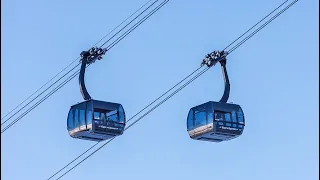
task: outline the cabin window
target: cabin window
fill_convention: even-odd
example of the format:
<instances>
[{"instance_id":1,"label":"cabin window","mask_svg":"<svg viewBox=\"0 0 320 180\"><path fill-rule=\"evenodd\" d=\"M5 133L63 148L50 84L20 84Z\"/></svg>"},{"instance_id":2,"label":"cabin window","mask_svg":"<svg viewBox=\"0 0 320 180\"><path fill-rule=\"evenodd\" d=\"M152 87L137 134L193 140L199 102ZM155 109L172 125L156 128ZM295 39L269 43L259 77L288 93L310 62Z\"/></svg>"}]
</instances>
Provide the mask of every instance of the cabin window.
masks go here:
<instances>
[{"instance_id":1,"label":"cabin window","mask_svg":"<svg viewBox=\"0 0 320 180\"><path fill-rule=\"evenodd\" d=\"M77 109L75 109L74 120L74 127L76 127L74 128L79 127L79 110Z\"/></svg>"},{"instance_id":2,"label":"cabin window","mask_svg":"<svg viewBox=\"0 0 320 180\"><path fill-rule=\"evenodd\" d=\"M100 113L100 119L101 121L105 121L106 120L106 116L105 113Z\"/></svg>"},{"instance_id":3,"label":"cabin window","mask_svg":"<svg viewBox=\"0 0 320 180\"><path fill-rule=\"evenodd\" d=\"M87 117L86 118L87 124L92 124L92 111L88 109L87 110Z\"/></svg>"},{"instance_id":4,"label":"cabin window","mask_svg":"<svg viewBox=\"0 0 320 180\"><path fill-rule=\"evenodd\" d=\"M235 111L232 111L231 118L232 116L232 121L236 123L237 121L237 116Z\"/></svg>"},{"instance_id":5,"label":"cabin window","mask_svg":"<svg viewBox=\"0 0 320 180\"><path fill-rule=\"evenodd\" d=\"M224 121L224 113L222 112L217 112L213 113L215 114L215 119L213 120L218 121Z\"/></svg>"},{"instance_id":6,"label":"cabin window","mask_svg":"<svg viewBox=\"0 0 320 180\"><path fill-rule=\"evenodd\" d=\"M208 124L213 123L213 112L211 112L207 113L208 118L207 116L207 118Z\"/></svg>"},{"instance_id":7,"label":"cabin window","mask_svg":"<svg viewBox=\"0 0 320 180\"><path fill-rule=\"evenodd\" d=\"M87 125L92 124L93 113L92 112L92 105L93 107L92 102L93 101L89 101L86 106L86 123Z\"/></svg>"},{"instance_id":8,"label":"cabin window","mask_svg":"<svg viewBox=\"0 0 320 180\"><path fill-rule=\"evenodd\" d=\"M225 121L230 122L231 122L231 114L229 113L225 113L224 115ZM231 127L231 123L226 123L226 126Z\"/></svg>"},{"instance_id":9,"label":"cabin window","mask_svg":"<svg viewBox=\"0 0 320 180\"><path fill-rule=\"evenodd\" d=\"M195 120L194 118L195 124L194 123L195 127L199 127L207 124L206 117L206 112L200 111L195 111L195 117L194 115Z\"/></svg>"},{"instance_id":10,"label":"cabin window","mask_svg":"<svg viewBox=\"0 0 320 180\"><path fill-rule=\"evenodd\" d=\"M112 111L108 113L107 114L107 120L110 121L118 122L118 116L117 111Z\"/></svg>"},{"instance_id":11,"label":"cabin window","mask_svg":"<svg viewBox=\"0 0 320 180\"><path fill-rule=\"evenodd\" d=\"M125 123L125 115L123 107L120 105L119 109L118 113L119 111L119 119L120 123Z\"/></svg>"},{"instance_id":12,"label":"cabin window","mask_svg":"<svg viewBox=\"0 0 320 180\"><path fill-rule=\"evenodd\" d=\"M243 113L240 111L239 110L237 114L238 116L238 121L239 123L243 123L244 122L243 119Z\"/></svg>"},{"instance_id":13,"label":"cabin window","mask_svg":"<svg viewBox=\"0 0 320 180\"><path fill-rule=\"evenodd\" d=\"M96 112L95 110L94 115L94 119L96 120L100 120L100 112Z\"/></svg>"},{"instance_id":14,"label":"cabin window","mask_svg":"<svg viewBox=\"0 0 320 180\"><path fill-rule=\"evenodd\" d=\"M243 128L243 125L242 124L244 123L243 112L241 110L241 108L237 113L237 118L239 123L242 123L238 125L239 128Z\"/></svg>"},{"instance_id":15,"label":"cabin window","mask_svg":"<svg viewBox=\"0 0 320 180\"><path fill-rule=\"evenodd\" d=\"M225 121L230 122L231 122L231 114L230 113L226 113L224 114L225 120Z\"/></svg>"},{"instance_id":16,"label":"cabin window","mask_svg":"<svg viewBox=\"0 0 320 180\"><path fill-rule=\"evenodd\" d=\"M194 120L193 117L194 113L193 115L193 110L191 109L188 115L187 124L187 128L188 130L193 129L194 126L193 125Z\"/></svg>"},{"instance_id":17,"label":"cabin window","mask_svg":"<svg viewBox=\"0 0 320 180\"><path fill-rule=\"evenodd\" d=\"M79 123L80 121L80 126L86 125L85 120L85 110L81 109L80 112L80 118L79 121L80 119Z\"/></svg>"},{"instance_id":18,"label":"cabin window","mask_svg":"<svg viewBox=\"0 0 320 180\"><path fill-rule=\"evenodd\" d=\"M74 109L73 109L69 111L68 120L67 127L68 125L68 130L70 130L74 128L73 121L73 117Z\"/></svg>"}]
</instances>

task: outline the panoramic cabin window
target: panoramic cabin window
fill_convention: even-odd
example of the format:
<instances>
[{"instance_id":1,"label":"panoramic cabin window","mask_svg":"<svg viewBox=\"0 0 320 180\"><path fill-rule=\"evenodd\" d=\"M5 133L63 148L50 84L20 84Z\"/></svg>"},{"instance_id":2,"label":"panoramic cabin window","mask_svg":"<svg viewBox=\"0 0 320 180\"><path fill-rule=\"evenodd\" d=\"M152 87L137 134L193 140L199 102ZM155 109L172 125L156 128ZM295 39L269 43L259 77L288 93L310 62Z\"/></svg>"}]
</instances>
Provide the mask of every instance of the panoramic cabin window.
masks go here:
<instances>
[{"instance_id":1,"label":"panoramic cabin window","mask_svg":"<svg viewBox=\"0 0 320 180\"><path fill-rule=\"evenodd\" d=\"M195 111L195 118L194 116L195 120L195 127L199 127L205 125L206 125L207 121L206 123L206 112L200 111Z\"/></svg>"},{"instance_id":2,"label":"panoramic cabin window","mask_svg":"<svg viewBox=\"0 0 320 180\"><path fill-rule=\"evenodd\" d=\"M225 119L223 117L224 113L220 112L215 112L215 121L222 121Z\"/></svg>"},{"instance_id":3,"label":"panoramic cabin window","mask_svg":"<svg viewBox=\"0 0 320 180\"><path fill-rule=\"evenodd\" d=\"M239 123L244 123L243 116L243 114L241 110L240 109L237 113L238 117L238 121ZM241 128L244 126L241 124L237 126L239 126L239 128Z\"/></svg>"},{"instance_id":4,"label":"panoramic cabin window","mask_svg":"<svg viewBox=\"0 0 320 180\"><path fill-rule=\"evenodd\" d=\"M92 105L93 107L92 102L91 100L86 106L86 121L87 125L92 124L93 113L92 112Z\"/></svg>"},{"instance_id":5,"label":"panoramic cabin window","mask_svg":"<svg viewBox=\"0 0 320 180\"><path fill-rule=\"evenodd\" d=\"M214 115L214 119L216 122L217 120L219 125L223 125L223 122L221 121L225 121L224 120L223 116L224 118L224 113L216 111L215 111Z\"/></svg>"},{"instance_id":6,"label":"panoramic cabin window","mask_svg":"<svg viewBox=\"0 0 320 180\"><path fill-rule=\"evenodd\" d=\"M188 131L189 130L193 129L194 125L193 127L194 120L193 117L194 113L193 115L193 110L190 110L189 115L188 113L187 126Z\"/></svg>"},{"instance_id":7,"label":"panoramic cabin window","mask_svg":"<svg viewBox=\"0 0 320 180\"><path fill-rule=\"evenodd\" d=\"M119 108L119 119L120 123L124 123L125 121L125 116L124 111L121 105Z\"/></svg>"},{"instance_id":8,"label":"panoramic cabin window","mask_svg":"<svg viewBox=\"0 0 320 180\"><path fill-rule=\"evenodd\" d=\"M85 120L85 110L81 109L80 112L80 126L86 125Z\"/></svg>"},{"instance_id":9,"label":"panoramic cabin window","mask_svg":"<svg viewBox=\"0 0 320 180\"><path fill-rule=\"evenodd\" d=\"M194 120L193 117L194 113L193 115L193 110L190 110L189 114L188 115L187 124L187 128L188 130L193 129L194 126L193 125Z\"/></svg>"},{"instance_id":10,"label":"panoramic cabin window","mask_svg":"<svg viewBox=\"0 0 320 180\"><path fill-rule=\"evenodd\" d=\"M112 111L111 111L107 113L106 114L108 119L106 120L111 121L118 122L118 113L117 115L118 111L116 110Z\"/></svg>"},{"instance_id":11,"label":"panoramic cabin window","mask_svg":"<svg viewBox=\"0 0 320 180\"><path fill-rule=\"evenodd\" d=\"M74 120L74 126L75 128L79 126L79 117L78 119L79 115L79 110L77 109L75 109Z\"/></svg>"},{"instance_id":12,"label":"panoramic cabin window","mask_svg":"<svg viewBox=\"0 0 320 180\"><path fill-rule=\"evenodd\" d=\"M92 124L92 111L88 109L87 110L87 114L86 121L87 119L87 124Z\"/></svg>"},{"instance_id":13,"label":"panoramic cabin window","mask_svg":"<svg viewBox=\"0 0 320 180\"><path fill-rule=\"evenodd\" d=\"M237 116L235 111L232 111L232 115L231 113L232 118L232 122L237 123ZM234 124L231 126L236 127L237 127L237 124Z\"/></svg>"},{"instance_id":14,"label":"panoramic cabin window","mask_svg":"<svg viewBox=\"0 0 320 180\"><path fill-rule=\"evenodd\" d=\"M210 123L213 123L213 112L211 112L207 113L208 118L207 116L208 125Z\"/></svg>"},{"instance_id":15,"label":"panoramic cabin window","mask_svg":"<svg viewBox=\"0 0 320 180\"><path fill-rule=\"evenodd\" d=\"M226 113L224 114L225 120L225 121L230 122L231 122L231 114L230 113ZM227 126L231 127L231 123L226 123L226 127Z\"/></svg>"},{"instance_id":16,"label":"panoramic cabin window","mask_svg":"<svg viewBox=\"0 0 320 180\"><path fill-rule=\"evenodd\" d=\"M105 113L100 113L100 119L101 121L105 121L106 119Z\"/></svg>"},{"instance_id":17,"label":"panoramic cabin window","mask_svg":"<svg viewBox=\"0 0 320 180\"><path fill-rule=\"evenodd\" d=\"M69 112L68 121L68 125L67 125L69 130L70 130L74 128L73 121L73 116L74 110L72 110Z\"/></svg>"},{"instance_id":18,"label":"panoramic cabin window","mask_svg":"<svg viewBox=\"0 0 320 180\"><path fill-rule=\"evenodd\" d=\"M232 111L232 120L233 122L237 122L237 116L235 111Z\"/></svg>"},{"instance_id":19,"label":"panoramic cabin window","mask_svg":"<svg viewBox=\"0 0 320 180\"><path fill-rule=\"evenodd\" d=\"M94 119L96 120L100 120L100 112L96 112L95 110L94 115Z\"/></svg>"}]
</instances>

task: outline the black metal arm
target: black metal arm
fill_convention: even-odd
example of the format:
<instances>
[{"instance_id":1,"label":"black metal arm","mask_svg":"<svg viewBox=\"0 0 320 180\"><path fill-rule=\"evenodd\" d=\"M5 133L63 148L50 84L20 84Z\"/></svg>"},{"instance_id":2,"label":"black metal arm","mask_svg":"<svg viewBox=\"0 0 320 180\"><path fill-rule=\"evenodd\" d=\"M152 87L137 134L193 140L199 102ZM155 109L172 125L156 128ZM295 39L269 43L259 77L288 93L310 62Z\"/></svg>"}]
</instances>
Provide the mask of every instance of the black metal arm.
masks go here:
<instances>
[{"instance_id":1,"label":"black metal arm","mask_svg":"<svg viewBox=\"0 0 320 180\"><path fill-rule=\"evenodd\" d=\"M224 77L224 82L225 86L223 95L219 102L226 103L227 103L229 97L230 91L230 84L227 72L226 65L226 59L219 61L221 65L222 71L222 73Z\"/></svg>"},{"instance_id":2,"label":"black metal arm","mask_svg":"<svg viewBox=\"0 0 320 180\"><path fill-rule=\"evenodd\" d=\"M85 101L86 100L90 100L91 98L91 97L88 92L85 85L84 79L85 71L87 63L88 57L89 59L90 53L87 51L83 51L81 54L82 58L81 59L81 66L79 78L80 91Z\"/></svg>"},{"instance_id":3,"label":"black metal arm","mask_svg":"<svg viewBox=\"0 0 320 180\"><path fill-rule=\"evenodd\" d=\"M226 65L226 57L228 54L228 52L222 51L223 52L218 51L214 51L211 53L206 55L201 64L201 66L205 65L209 68L213 66L218 62L220 62L222 70L222 73L224 77L224 82L225 86L223 95L219 102L226 103L228 100L230 92L230 84L227 72Z\"/></svg>"},{"instance_id":4,"label":"black metal arm","mask_svg":"<svg viewBox=\"0 0 320 180\"><path fill-rule=\"evenodd\" d=\"M89 64L94 63L97 59L100 60L102 59L102 55L104 55L107 50L105 47L105 49L97 48L92 48L88 51L84 51L80 54L81 56L81 67L80 71L79 78L80 91L85 101L86 100L90 100L91 98L86 88L84 80L86 65Z\"/></svg>"}]
</instances>

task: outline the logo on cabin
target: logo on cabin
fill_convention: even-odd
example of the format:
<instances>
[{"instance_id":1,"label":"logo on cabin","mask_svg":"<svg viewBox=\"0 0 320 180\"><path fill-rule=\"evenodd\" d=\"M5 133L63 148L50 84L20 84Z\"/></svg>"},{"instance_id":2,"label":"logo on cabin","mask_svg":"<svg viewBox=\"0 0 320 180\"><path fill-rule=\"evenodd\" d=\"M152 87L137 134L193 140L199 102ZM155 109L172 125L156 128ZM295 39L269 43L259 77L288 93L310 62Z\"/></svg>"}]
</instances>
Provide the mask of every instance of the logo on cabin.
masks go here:
<instances>
[{"instance_id":1,"label":"logo on cabin","mask_svg":"<svg viewBox=\"0 0 320 180\"><path fill-rule=\"evenodd\" d=\"M108 126L100 125L97 127L104 129L108 128L106 127Z\"/></svg>"},{"instance_id":2,"label":"logo on cabin","mask_svg":"<svg viewBox=\"0 0 320 180\"><path fill-rule=\"evenodd\" d=\"M218 128L229 130L238 130L238 128L234 128L230 127L221 126Z\"/></svg>"}]
</instances>

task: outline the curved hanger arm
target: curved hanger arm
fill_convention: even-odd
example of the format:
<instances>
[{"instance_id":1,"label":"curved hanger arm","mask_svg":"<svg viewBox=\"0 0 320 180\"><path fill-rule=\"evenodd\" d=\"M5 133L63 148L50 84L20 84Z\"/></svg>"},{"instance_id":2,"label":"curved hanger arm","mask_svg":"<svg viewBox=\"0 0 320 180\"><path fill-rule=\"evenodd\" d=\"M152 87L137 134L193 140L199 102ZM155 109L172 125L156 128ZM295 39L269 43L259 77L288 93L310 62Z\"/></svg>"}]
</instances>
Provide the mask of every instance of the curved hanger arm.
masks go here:
<instances>
[{"instance_id":1,"label":"curved hanger arm","mask_svg":"<svg viewBox=\"0 0 320 180\"><path fill-rule=\"evenodd\" d=\"M226 103L227 103L229 97L230 91L230 84L227 72L226 65L226 59L219 61L221 65L222 71L222 73L224 77L224 82L225 86L223 95L219 102Z\"/></svg>"},{"instance_id":2,"label":"curved hanger arm","mask_svg":"<svg viewBox=\"0 0 320 180\"><path fill-rule=\"evenodd\" d=\"M227 103L229 97L230 91L230 84L227 72L226 65L226 57L229 53L225 51L221 51L221 52L216 50L206 55L206 56L202 61L201 66L206 65L207 65L207 67L211 68L211 67L216 65L219 61L222 69L222 73L224 77L224 82L225 86L223 95L220 100L219 102L223 103Z\"/></svg>"},{"instance_id":3,"label":"curved hanger arm","mask_svg":"<svg viewBox=\"0 0 320 180\"><path fill-rule=\"evenodd\" d=\"M91 54L87 51L83 51L81 54L82 58L81 57L81 62L82 62L80 71L79 78L80 91L85 101L86 100L90 100L91 98L91 97L88 92L85 85L84 78L86 66L87 64L87 60L90 55Z\"/></svg>"}]
</instances>

